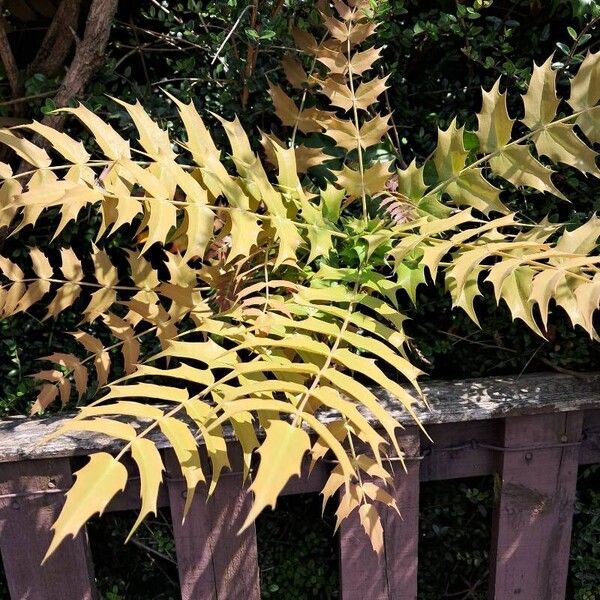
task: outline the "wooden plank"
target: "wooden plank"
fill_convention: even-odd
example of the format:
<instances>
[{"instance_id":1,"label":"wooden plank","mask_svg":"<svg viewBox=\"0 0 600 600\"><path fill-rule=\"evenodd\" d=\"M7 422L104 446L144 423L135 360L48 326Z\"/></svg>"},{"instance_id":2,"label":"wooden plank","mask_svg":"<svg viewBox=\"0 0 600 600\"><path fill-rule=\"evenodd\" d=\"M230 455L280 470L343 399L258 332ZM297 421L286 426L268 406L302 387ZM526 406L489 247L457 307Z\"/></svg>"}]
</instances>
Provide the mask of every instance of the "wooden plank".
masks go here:
<instances>
[{"instance_id":1,"label":"wooden plank","mask_svg":"<svg viewBox=\"0 0 600 600\"><path fill-rule=\"evenodd\" d=\"M493 420L451 424L439 424L428 426L427 431L432 440L424 438L421 444L421 451L424 456L421 463L420 474L421 481L445 480L493 474L496 466L496 452L479 444L501 445L502 427L502 420Z\"/></svg>"},{"instance_id":2,"label":"wooden plank","mask_svg":"<svg viewBox=\"0 0 600 600\"><path fill-rule=\"evenodd\" d=\"M260 600L259 572L255 526L251 526L241 534L237 534L249 510L251 494L243 487L240 473L223 473L213 495L207 500L207 486L199 486L184 524L182 521L186 490L172 452L166 452L166 467L172 475L168 485L182 600Z\"/></svg>"},{"instance_id":3,"label":"wooden plank","mask_svg":"<svg viewBox=\"0 0 600 600\"><path fill-rule=\"evenodd\" d=\"M583 438L579 456L579 463L583 465L596 463L600 463L600 409L584 411L584 423Z\"/></svg>"},{"instance_id":4,"label":"wooden plank","mask_svg":"<svg viewBox=\"0 0 600 600\"><path fill-rule=\"evenodd\" d=\"M384 534L384 549L380 555L375 554L355 511L340 526L340 575L342 600L416 600L417 592L418 523L419 511L419 472L420 460L407 460L407 473L400 469L396 469L394 494L402 516L387 508L380 509ZM414 427L406 430L399 436L400 442L407 456L419 456L419 434Z\"/></svg>"},{"instance_id":5,"label":"wooden plank","mask_svg":"<svg viewBox=\"0 0 600 600\"><path fill-rule=\"evenodd\" d=\"M90 552L86 532L82 532L74 539L70 538L64 541L44 565L39 566L52 538L50 528L64 503L64 491L73 483L68 459L59 459L0 464L0 547L10 594L13 600L90 600L96 597Z\"/></svg>"},{"instance_id":6,"label":"wooden plank","mask_svg":"<svg viewBox=\"0 0 600 600\"><path fill-rule=\"evenodd\" d=\"M414 408L423 423L431 425L439 423L463 423L469 421L482 421L513 416L582 410L600 409L600 375L592 374L581 377L545 373L511 377L487 378L452 381L435 381L424 384L423 389L429 400L430 410L422 403L417 403ZM69 433L37 447L35 443L59 427L68 416L31 420L17 417L0 422L0 462L10 462L34 458L45 458L84 455L99 450L116 453L120 448L120 442L100 435L89 433ZM387 410L404 424L412 425L411 419L402 408L396 399L380 388L372 388L375 394ZM328 423L340 416L334 411L324 411L318 415L321 422ZM150 436L162 449L170 446L160 432L153 432ZM368 412L364 415L373 423L374 417ZM226 430L226 436L232 439L230 430ZM139 422L133 422L134 426L139 426Z\"/></svg>"},{"instance_id":7,"label":"wooden plank","mask_svg":"<svg viewBox=\"0 0 600 600\"><path fill-rule=\"evenodd\" d=\"M523 599L564 600L568 566L573 508L576 485L579 449L577 445L581 435L583 414L579 412L572 413L511 418L506 420L504 434L504 446L513 450L500 453L500 473L499 498L495 508L490 570L489 596L491 600Z\"/></svg>"}]
</instances>

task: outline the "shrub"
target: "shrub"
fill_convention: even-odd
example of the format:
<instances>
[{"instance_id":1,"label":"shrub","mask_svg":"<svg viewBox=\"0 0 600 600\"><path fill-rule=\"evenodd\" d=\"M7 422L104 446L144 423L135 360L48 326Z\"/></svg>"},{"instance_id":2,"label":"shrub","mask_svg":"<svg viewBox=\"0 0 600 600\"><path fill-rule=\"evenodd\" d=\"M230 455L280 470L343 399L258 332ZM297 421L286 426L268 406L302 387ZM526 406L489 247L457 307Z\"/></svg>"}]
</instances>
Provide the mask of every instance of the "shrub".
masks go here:
<instances>
[{"instance_id":1,"label":"shrub","mask_svg":"<svg viewBox=\"0 0 600 600\"><path fill-rule=\"evenodd\" d=\"M125 486L127 472L120 460L129 451L140 469L142 508L132 532L148 513L156 512L156 496L164 468L159 452L146 434L158 428L172 443L188 486L188 507L198 483L206 481L195 437L201 435L211 463L210 493L229 464L223 426L229 424L243 449L246 476L256 452L261 459L251 486L255 498L246 526L275 498L309 453L314 463L331 453L337 462L323 491L325 502L342 489L336 524L356 509L376 551L383 544L377 504L396 505L386 488L392 478L384 456L392 452L403 458L394 433L399 424L367 386L377 383L411 415L421 394L399 298L416 302L419 286L444 285L453 304L478 325L475 301L488 286L514 317L543 338L552 306L558 306L593 338L600 288L595 251L600 225L596 216L571 230L547 220L532 223L508 208L501 191L525 187L566 199L547 164L564 164L587 175L600 176L591 144L600 140L599 106L600 54L588 53L571 81L568 101L557 98L557 76L551 57L533 70L518 122L511 117L499 80L484 95L476 132L453 121L438 133L437 148L426 161L395 170L388 136L390 115L376 112L377 99L386 91L387 76L366 76L381 55L378 48L358 49L376 30L372 3L360 0L335 3L335 15L322 3L324 34L317 37L302 29L293 30L300 57L286 57L283 66L289 83L300 90L297 103L276 83L269 84L276 116L291 130L289 144L270 134L261 134L267 160L257 157L240 122L218 118L231 147L231 155L223 158L195 107L173 98L188 137L175 145L140 105L120 102L137 127L140 149L133 149L111 126L83 106L63 109L87 126L100 151L94 158L76 139L36 122L23 127L36 135L33 142L8 129L0 132L0 140L32 167L14 174L8 164L2 165L3 224L17 231L36 224L45 210L54 246L30 248L26 262L0 258L5 284L0 298L5 316L24 312L44 299L46 318L54 318L73 306L85 323L102 322L114 341L106 346L99 337L81 328L73 336L89 354L84 360L63 351L46 357L56 366L35 375L42 384L33 412L87 393L93 364L96 387L108 383L115 349L120 350L123 375L99 401L85 407L55 435L77 430L98 431L124 441L117 457L97 452L80 471L56 525L50 552ZM83 253L60 241L84 209L99 220L95 242ZM125 254L110 244L111 236L122 227L135 232L137 245ZM115 416L149 420L139 430ZM62 160L56 164L37 139L43 139ZM314 416L324 408L336 415L324 424ZM370 411L378 426L367 420L358 408ZM167 407L133 399L168 401ZM254 419L266 436L258 441ZM412 396L397 380L410 383Z\"/></svg>"}]
</instances>

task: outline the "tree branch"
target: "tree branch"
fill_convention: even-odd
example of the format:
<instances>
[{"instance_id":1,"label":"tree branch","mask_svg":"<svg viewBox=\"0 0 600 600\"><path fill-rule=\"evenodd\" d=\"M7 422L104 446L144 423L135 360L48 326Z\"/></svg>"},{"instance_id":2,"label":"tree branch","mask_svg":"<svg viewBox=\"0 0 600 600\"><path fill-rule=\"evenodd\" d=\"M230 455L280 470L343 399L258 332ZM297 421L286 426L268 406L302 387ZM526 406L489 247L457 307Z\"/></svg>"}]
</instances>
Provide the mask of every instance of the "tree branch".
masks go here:
<instances>
[{"instance_id":1,"label":"tree branch","mask_svg":"<svg viewBox=\"0 0 600 600\"><path fill-rule=\"evenodd\" d=\"M2 60L12 95L15 98L20 95L21 85L19 74L19 70L12 51L6 30L6 21L0 16L0 59ZM3 3L0 1L0 10Z\"/></svg>"},{"instance_id":2,"label":"tree branch","mask_svg":"<svg viewBox=\"0 0 600 600\"><path fill-rule=\"evenodd\" d=\"M53 100L56 106L64 107L73 99L78 98L82 95L88 82L103 60L110 33L112 21L117 9L118 0L93 0L88 15L83 38L76 42L76 51L72 62ZM65 118L65 115L46 115L42 121L45 124L60 128Z\"/></svg>"},{"instance_id":3,"label":"tree branch","mask_svg":"<svg viewBox=\"0 0 600 600\"><path fill-rule=\"evenodd\" d=\"M74 39L69 33L70 29L76 30L80 11L81 0L62 0L35 56L27 70L29 75L36 73L41 73L50 77L59 73L64 64L68 54L72 47Z\"/></svg>"}]
</instances>

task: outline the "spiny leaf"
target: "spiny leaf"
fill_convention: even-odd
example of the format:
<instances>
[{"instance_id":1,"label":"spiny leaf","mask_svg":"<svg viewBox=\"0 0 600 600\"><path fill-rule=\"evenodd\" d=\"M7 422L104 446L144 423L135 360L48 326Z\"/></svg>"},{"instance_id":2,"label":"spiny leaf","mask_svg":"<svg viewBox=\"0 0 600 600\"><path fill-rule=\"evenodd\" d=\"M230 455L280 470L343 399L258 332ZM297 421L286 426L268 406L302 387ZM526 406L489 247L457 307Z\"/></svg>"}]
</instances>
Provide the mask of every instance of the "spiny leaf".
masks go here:
<instances>
[{"instance_id":1,"label":"spiny leaf","mask_svg":"<svg viewBox=\"0 0 600 600\"><path fill-rule=\"evenodd\" d=\"M54 536L42 563L52 554L63 540L69 535L75 536L86 522L96 513L102 513L112 498L120 491L124 491L127 480L127 471L123 464L118 461L108 453L100 452L91 455L88 463L76 473L76 480L73 486L66 495L66 501L59 516L53 526Z\"/></svg>"},{"instance_id":2,"label":"spiny leaf","mask_svg":"<svg viewBox=\"0 0 600 600\"><path fill-rule=\"evenodd\" d=\"M509 117L506 101L506 93L500 93L499 89L500 81L498 79L489 92L483 91L483 104L481 112L477 114L479 125L477 133L480 143L481 150L486 153L491 153L506 146L510 141L514 120Z\"/></svg>"},{"instance_id":3,"label":"spiny leaf","mask_svg":"<svg viewBox=\"0 0 600 600\"><path fill-rule=\"evenodd\" d=\"M193 500L195 490L198 484L206 481L202 468L196 440L187 426L182 422L175 418L166 417L159 419L159 426L164 435L169 439L177 458L183 476L186 482L186 499L183 512L184 519L188 511Z\"/></svg>"},{"instance_id":4,"label":"spiny leaf","mask_svg":"<svg viewBox=\"0 0 600 600\"><path fill-rule=\"evenodd\" d=\"M354 94L351 88L344 83L340 83L333 78L329 78L320 83L323 92L329 99L332 105L339 107L346 111L351 109L354 105L358 109L366 111L387 88L386 83L389 76L381 78L377 77L367 82L361 82Z\"/></svg>"},{"instance_id":5,"label":"spiny leaf","mask_svg":"<svg viewBox=\"0 0 600 600\"><path fill-rule=\"evenodd\" d=\"M35 121L24 127L40 135L50 142L53 148L57 151L70 162L76 164L84 164L89 160L90 156L86 151L82 143L75 140L65 133L57 131L51 127Z\"/></svg>"},{"instance_id":6,"label":"spiny leaf","mask_svg":"<svg viewBox=\"0 0 600 600\"><path fill-rule=\"evenodd\" d=\"M46 151L24 138L20 138L15 135L9 130L5 129L0 129L0 142L6 145L15 151L19 157L38 169L43 169L50 166L51 161Z\"/></svg>"},{"instance_id":7,"label":"spiny leaf","mask_svg":"<svg viewBox=\"0 0 600 600\"><path fill-rule=\"evenodd\" d=\"M362 504L359 508L359 515L360 521L371 542L374 551L379 554L383 551L384 545L384 535L380 517L375 506L371 504Z\"/></svg>"},{"instance_id":8,"label":"spiny leaf","mask_svg":"<svg viewBox=\"0 0 600 600\"><path fill-rule=\"evenodd\" d=\"M568 102L574 111L587 111L577 117L576 123L590 141L595 143L600 142L600 107L596 106L600 100L600 51L595 53L588 52L577 72L571 81L571 94ZM588 110L595 106L595 110Z\"/></svg>"},{"instance_id":9,"label":"spiny leaf","mask_svg":"<svg viewBox=\"0 0 600 600\"><path fill-rule=\"evenodd\" d=\"M159 487L162 481L162 473L164 469L161 456L155 444L151 440L144 438L135 438L131 443L131 454L138 468L140 476L140 488L141 506L139 514L127 537L126 541L129 541L141 523L148 514L157 514L157 503Z\"/></svg>"},{"instance_id":10,"label":"spiny leaf","mask_svg":"<svg viewBox=\"0 0 600 600\"><path fill-rule=\"evenodd\" d=\"M65 108L59 109L59 112L69 113L75 115L90 131L93 135L96 142L107 157L113 160L118 160L122 158L130 158L130 153L129 142L124 139L115 131L113 127L104 122L100 117L85 107L81 104L75 108Z\"/></svg>"},{"instance_id":11,"label":"spiny leaf","mask_svg":"<svg viewBox=\"0 0 600 600\"><path fill-rule=\"evenodd\" d=\"M549 57L540 67L534 63L533 73L530 80L527 92L523 97L523 101L525 108L525 114L522 120L530 129L549 124L554 118L560 101L556 95L556 72L552 68L553 57Z\"/></svg>"},{"instance_id":12,"label":"spiny leaf","mask_svg":"<svg viewBox=\"0 0 600 600\"><path fill-rule=\"evenodd\" d=\"M249 489L254 492L254 501L251 509L243 525L242 530L249 526L266 506L274 507L278 496L280 492L291 477L300 474L302 460L306 452L310 450L311 443L308 434L302 429L284 421L270 421L266 431L266 438L258 450L261 460L257 473Z\"/></svg>"}]
</instances>

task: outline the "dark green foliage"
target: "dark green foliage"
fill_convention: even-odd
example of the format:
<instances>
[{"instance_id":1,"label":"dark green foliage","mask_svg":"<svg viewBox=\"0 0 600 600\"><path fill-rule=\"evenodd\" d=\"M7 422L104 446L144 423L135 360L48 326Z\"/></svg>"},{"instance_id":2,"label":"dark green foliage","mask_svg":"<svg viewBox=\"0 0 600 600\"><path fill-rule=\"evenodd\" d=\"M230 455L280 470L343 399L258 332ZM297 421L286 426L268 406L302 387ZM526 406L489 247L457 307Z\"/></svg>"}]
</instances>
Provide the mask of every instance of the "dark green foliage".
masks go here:
<instances>
[{"instance_id":1,"label":"dark green foliage","mask_svg":"<svg viewBox=\"0 0 600 600\"><path fill-rule=\"evenodd\" d=\"M483 477L451 482L431 482L421 486L420 509L419 568L419 600L438 600L449 598L484 600L487 596L488 574L488 561L491 527L491 513L493 501L493 481L491 477Z\"/></svg>"},{"instance_id":2,"label":"dark green foliage","mask_svg":"<svg viewBox=\"0 0 600 600\"><path fill-rule=\"evenodd\" d=\"M575 600L600 600L600 470L599 465L582 469L579 478L579 490L574 521L573 534L574 543L571 552L570 578L569 595Z\"/></svg>"},{"instance_id":3,"label":"dark green foliage","mask_svg":"<svg viewBox=\"0 0 600 600\"><path fill-rule=\"evenodd\" d=\"M144 600L150 597L156 600L174 600L179 597L179 586L172 529L168 512L159 511L158 516L141 528L127 545L122 545L136 517L135 512L119 513L112 513L100 519L93 520L88 528L93 557L96 580L99 592L103 600Z\"/></svg>"},{"instance_id":4,"label":"dark green foliage","mask_svg":"<svg viewBox=\"0 0 600 600\"><path fill-rule=\"evenodd\" d=\"M326 512L325 519L321 518L321 498L315 494L281 497L275 511L263 513L257 521L258 546L261 584L261 597L270 600L329 600L338 597L338 566L337 537L333 538L333 527L334 519Z\"/></svg>"}]
</instances>

